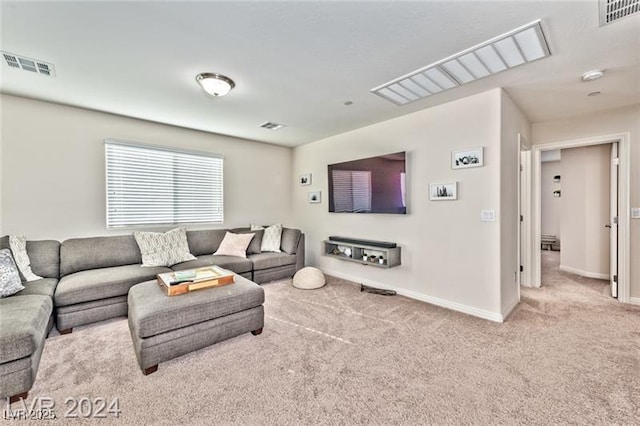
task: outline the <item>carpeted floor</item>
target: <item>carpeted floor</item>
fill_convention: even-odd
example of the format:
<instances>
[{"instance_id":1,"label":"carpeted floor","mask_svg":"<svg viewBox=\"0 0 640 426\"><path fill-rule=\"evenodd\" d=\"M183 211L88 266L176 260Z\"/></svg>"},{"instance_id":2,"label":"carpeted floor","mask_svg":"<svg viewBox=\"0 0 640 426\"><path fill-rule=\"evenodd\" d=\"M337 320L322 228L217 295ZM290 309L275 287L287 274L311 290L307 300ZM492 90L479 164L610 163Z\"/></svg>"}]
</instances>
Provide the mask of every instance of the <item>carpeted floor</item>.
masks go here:
<instances>
[{"instance_id":1,"label":"carpeted floor","mask_svg":"<svg viewBox=\"0 0 640 426\"><path fill-rule=\"evenodd\" d=\"M121 417L89 420L98 424L412 424L638 424L640 415L640 308L622 304L608 297L607 284L558 272L554 253L543 252L546 286L541 289L522 289L522 303L502 325L397 296L391 297L360 293L358 285L330 277L328 286L311 292L292 288L288 279L266 285L265 330L259 337L247 334L160 365L157 373L144 377L136 364L126 320L120 319L75 329L72 335L50 337L45 346L38 377L27 404L37 396L54 397L58 417L65 414L65 397L119 399Z\"/></svg>"}]
</instances>

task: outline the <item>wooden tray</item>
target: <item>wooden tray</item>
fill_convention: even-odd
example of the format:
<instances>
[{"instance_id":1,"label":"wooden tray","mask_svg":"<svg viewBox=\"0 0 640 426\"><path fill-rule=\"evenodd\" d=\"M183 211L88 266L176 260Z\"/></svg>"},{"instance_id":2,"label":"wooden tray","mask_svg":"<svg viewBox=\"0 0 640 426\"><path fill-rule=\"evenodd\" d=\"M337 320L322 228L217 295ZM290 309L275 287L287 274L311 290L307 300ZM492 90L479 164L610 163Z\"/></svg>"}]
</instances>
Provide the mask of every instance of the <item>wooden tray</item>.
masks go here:
<instances>
[{"instance_id":1,"label":"wooden tray","mask_svg":"<svg viewBox=\"0 0 640 426\"><path fill-rule=\"evenodd\" d=\"M157 274L158 283L166 292L168 296L173 296L188 293L192 291L223 286L235 283L235 273L216 266L212 266L193 269L194 270L179 271L180 274L193 273L193 278L189 277L184 279L176 278L176 272Z\"/></svg>"}]
</instances>

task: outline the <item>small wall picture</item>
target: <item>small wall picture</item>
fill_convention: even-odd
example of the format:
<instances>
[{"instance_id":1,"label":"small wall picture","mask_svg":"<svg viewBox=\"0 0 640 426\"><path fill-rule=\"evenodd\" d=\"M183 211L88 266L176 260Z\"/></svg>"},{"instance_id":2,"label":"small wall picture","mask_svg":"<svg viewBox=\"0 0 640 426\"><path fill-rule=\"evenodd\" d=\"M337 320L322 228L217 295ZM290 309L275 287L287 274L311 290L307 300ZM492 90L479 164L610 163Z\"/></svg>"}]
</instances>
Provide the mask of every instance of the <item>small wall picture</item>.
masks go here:
<instances>
[{"instance_id":1,"label":"small wall picture","mask_svg":"<svg viewBox=\"0 0 640 426\"><path fill-rule=\"evenodd\" d=\"M321 191L312 191L308 192L308 202L313 204L314 203L320 203L321 201Z\"/></svg>"},{"instance_id":2,"label":"small wall picture","mask_svg":"<svg viewBox=\"0 0 640 426\"><path fill-rule=\"evenodd\" d=\"M312 181L312 175L310 174L304 174L299 177L299 182L301 186L306 186L311 185Z\"/></svg>"},{"instance_id":3,"label":"small wall picture","mask_svg":"<svg viewBox=\"0 0 640 426\"><path fill-rule=\"evenodd\" d=\"M430 200L436 201L447 200L457 200L457 182L451 182L449 183L432 183L429 185L430 189Z\"/></svg>"},{"instance_id":4,"label":"small wall picture","mask_svg":"<svg viewBox=\"0 0 640 426\"><path fill-rule=\"evenodd\" d=\"M452 152L452 169L456 169L476 167L483 167L483 147L479 147L471 149L455 151Z\"/></svg>"}]
</instances>

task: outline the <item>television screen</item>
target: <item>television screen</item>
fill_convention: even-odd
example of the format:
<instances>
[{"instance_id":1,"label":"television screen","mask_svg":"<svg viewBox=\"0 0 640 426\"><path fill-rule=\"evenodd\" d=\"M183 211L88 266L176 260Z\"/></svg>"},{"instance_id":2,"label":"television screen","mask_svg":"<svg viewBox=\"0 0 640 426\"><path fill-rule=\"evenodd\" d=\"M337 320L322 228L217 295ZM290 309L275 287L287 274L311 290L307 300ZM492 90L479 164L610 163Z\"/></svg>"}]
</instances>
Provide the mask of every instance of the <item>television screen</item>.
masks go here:
<instances>
[{"instance_id":1,"label":"television screen","mask_svg":"<svg viewBox=\"0 0 640 426\"><path fill-rule=\"evenodd\" d=\"M406 214L406 204L405 183L406 169L405 152L397 153L333 164L328 166L329 191L329 212Z\"/></svg>"}]
</instances>

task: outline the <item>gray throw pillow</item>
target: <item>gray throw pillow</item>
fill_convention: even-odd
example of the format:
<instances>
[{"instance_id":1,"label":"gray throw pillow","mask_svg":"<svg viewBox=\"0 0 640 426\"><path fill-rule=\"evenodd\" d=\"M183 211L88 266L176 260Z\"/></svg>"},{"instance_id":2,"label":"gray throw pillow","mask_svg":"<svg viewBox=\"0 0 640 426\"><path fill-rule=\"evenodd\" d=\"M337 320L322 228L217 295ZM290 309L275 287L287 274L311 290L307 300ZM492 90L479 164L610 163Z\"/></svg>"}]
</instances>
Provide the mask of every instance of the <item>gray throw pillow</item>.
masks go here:
<instances>
[{"instance_id":1,"label":"gray throw pillow","mask_svg":"<svg viewBox=\"0 0 640 426\"><path fill-rule=\"evenodd\" d=\"M18 270L10 250L8 249L2 249L0 252L0 297L5 297L10 296L24 289L19 275Z\"/></svg>"}]
</instances>

